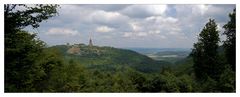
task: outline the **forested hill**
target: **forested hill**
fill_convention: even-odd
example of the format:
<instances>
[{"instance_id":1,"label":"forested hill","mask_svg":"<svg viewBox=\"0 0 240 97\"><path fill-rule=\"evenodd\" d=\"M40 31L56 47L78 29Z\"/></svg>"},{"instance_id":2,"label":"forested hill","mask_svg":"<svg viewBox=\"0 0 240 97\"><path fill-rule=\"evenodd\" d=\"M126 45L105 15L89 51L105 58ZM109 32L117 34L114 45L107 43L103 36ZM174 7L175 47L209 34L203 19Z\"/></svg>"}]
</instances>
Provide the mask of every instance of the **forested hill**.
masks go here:
<instances>
[{"instance_id":1,"label":"forested hill","mask_svg":"<svg viewBox=\"0 0 240 97\"><path fill-rule=\"evenodd\" d=\"M58 45L50 47L50 48L54 48L59 50L64 56L66 60L74 60L80 63L81 64L86 66L90 68L96 68L106 70L110 70L120 66L128 66L133 68L139 71L144 72L153 72L160 71L163 65L171 65L171 63L163 61L157 61L150 58L144 55L143 55L131 50L115 48L111 47L88 46L83 44L76 44L74 45Z\"/></svg>"}]
</instances>

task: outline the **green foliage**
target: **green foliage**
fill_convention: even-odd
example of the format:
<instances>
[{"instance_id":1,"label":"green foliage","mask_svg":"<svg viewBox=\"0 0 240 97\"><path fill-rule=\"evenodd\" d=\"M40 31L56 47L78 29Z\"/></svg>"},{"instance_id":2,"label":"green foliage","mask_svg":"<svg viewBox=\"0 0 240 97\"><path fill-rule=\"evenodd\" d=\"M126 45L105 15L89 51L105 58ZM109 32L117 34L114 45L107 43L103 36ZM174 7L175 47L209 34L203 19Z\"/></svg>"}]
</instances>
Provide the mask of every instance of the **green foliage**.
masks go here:
<instances>
[{"instance_id":1,"label":"green foliage","mask_svg":"<svg viewBox=\"0 0 240 97\"><path fill-rule=\"evenodd\" d=\"M219 92L219 91L217 87L217 81L211 78L212 77L207 77L207 79L202 82L201 82L197 85L200 87L201 85L200 91L205 92Z\"/></svg>"},{"instance_id":2,"label":"green foliage","mask_svg":"<svg viewBox=\"0 0 240 97\"><path fill-rule=\"evenodd\" d=\"M63 61L63 57L61 57L61 54L55 49L44 48L42 53L38 56L38 58L35 63L36 65L41 66L41 70L44 74L44 76L43 76L39 79L38 80L36 83L34 83L37 90L35 91L40 91L42 92L47 90L48 89L47 87L49 86L48 82L51 77L53 76L51 76L52 70L53 72L56 68L64 66L65 63Z\"/></svg>"},{"instance_id":3,"label":"green foliage","mask_svg":"<svg viewBox=\"0 0 240 97\"><path fill-rule=\"evenodd\" d=\"M27 5L19 4L21 5L11 4L7 4L5 5L4 6L4 21L5 43L5 92L16 92L16 91L20 92L35 91L37 90L36 83L40 80L46 75L43 68L45 68L41 65L37 64L37 59L38 61L39 57L43 51L43 47L46 45L41 41L37 39L36 38L36 34L31 34L21 29L29 25L34 26L32 27L37 28L42 20L45 20L53 16L56 12L56 5L37 5L33 7L28 7ZM26 9L27 10L20 10L14 9L17 7L22 7Z\"/></svg>"},{"instance_id":4,"label":"green foliage","mask_svg":"<svg viewBox=\"0 0 240 97\"><path fill-rule=\"evenodd\" d=\"M226 42L225 40L224 43L225 52L227 60L231 67L233 71L236 71L236 9L234 9L232 13L229 14L230 21L227 21L229 22L222 27L226 30L225 31L223 34L227 36Z\"/></svg>"},{"instance_id":5,"label":"green foliage","mask_svg":"<svg viewBox=\"0 0 240 97\"><path fill-rule=\"evenodd\" d=\"M224 72L221 74L220 79L218 85L219 88L221 92L235 92L236 85L235 72L233 71L232 70L230 66L228 65L226 65Z\"/></svg>"},{"instance_id":6,"label":"green foliage","mask_svg":"<svg viewBox=\"0 0 240 97\"><path fill-rule=\"evenodd\" d=\"M35 89L33 85L36 81L44 75L43 71L41 69L42 67L36 64L35 63L42 52L44 46L43 42L35 39L34 40L35 34L30 34L24 31L19 31L14 34L14 37L9 37L5 38L5 84L6 88L5 90L6 92L15 91L34 91ZM10 87L12 89L7 89Z\"/></svg>"},{"instance_id":7,"label":"green foliage","mask_svg":"<svg viewBox=\"0 0 240 97\"><path fill-rule=\"evenodd\" d=\"M177 76L186 74L191 75L193 75L194 71L193 66L193 58L189 56L189 57L186 58L176 62L174 66L171 67L173 68L175 73L176 73Z\"/></svg>"},{"instance_id":8,"label":"green foliage","mask_svg":"<svg viewBox=\"0 0 240 97\"><path fill-rule=\"evenodd\" d=\"M55 16L57 12L57 9L58 5L51 5L37 4L32 6L32 7L27 5L21 4L5 4L4 7L4 13L5 31L7 31L7 33L11 33L13 29L21 29L29 25L30 25L35 28L39 27L39 23L40 23L44 20L46 20L51 17ZM23 9L25 10L20 10Z\"/></svg>"},{"instance_id":9,"label":"green foliage","mask_svg":"<svg viewBox=\"0 0 240 97\"><path fill-rule=\"evenodd\" d=\"M176 77L173 73L169 72L164 72L162 76L159 77L162 77L164 82L166 83L164 84L163 85L163 90L166 92L179 92L179 88L177 84L178 82L177 78Z\"/></svg>"},{"instance_id":10,"label":"green foliage","mask_svg":"<svg viewBox=\"0 0 240 97\"><path fill-rule=\"evenodd\" d=\"M223 47L218 45L219 39L218 31L216 29L217 26L214 20L210 20L205 26L201 33L198 35L200 36L197 43L194 44L194 48L192 52L194 67L195 74L198 81L197 85L202 87L203 88L198 88L197 91L210 92L208 91L215 92L234 92L236 84L235 83L236 78L235 80L236 50L236 39L235 32L236 34L235 8L233 12L229 14L230 20L228 23L223 26L225 30L224 34L227 35L227 39L228 40L224 41Z\"/></svg>"},{"instance_id":11,"label":"green foliage","mask_svg":"<svg viewBox=\"0 0 240 97\"><path fill-rule=\"evenodd\" d=\"M70 60L69 65L66 64L62 66L57 67L52 70L50 74L50 78L48 80L47 84L47 89L45 89L45 91L58 92L72 92L81 91L84 86L85 86L86 80L86 73L83 66L80 65Z\"/></svg>"},{"instance_id":12,"label":"green foliage","mask_svg":"<svg viewBox=\"0 0 240 97\"><path fill-rule=\"evenodd\" d=\"M147 79L145 82L145 87L144 87L146 91L144 92L194 92L194 86L197 86L194 84L196 84L193 78L190 76L186 74L180 76L176 76L176 74L170 70L164 70L164 72L152 74L150 75L146 75L149 76L145 78Z\"/></svg>"},{"instance_id":13,"label":"green foliage","mask_svg":"<svg viewBox=\"0 0 240 97\"><path fill-rule=\"evenodd\" d=\"M217 25L214 20L210 19L208 23L205 26L199 35L199 37L198 42L194 44L194 48L192 52L193 59L194 63L194 68L196 76L199 80L202 79L206 79L207 77L208 76L215 79L218 79L220 74L219 69L220 68L222 64L219 64L218 59L218 55L217 50L219 46L218 44L219 42L219 31L217 31Z\"/></svg>"},{"instance_id":14,"label":"green foliage","mask_svg":"<svg viewBox=\"0 0 240 97\"><path fill-rule=\"evenodd\" d=\"M146 92L145 86L147 86L145 84L147 83L145 83L147 79L146 79L145 75L139 72L132 70L131 70L127 72L129 72L130 81L131 80L133 85L135 86L137 90L144 92Z\"/></svg>"},{"instance_id":15,"label":"green foliage","mask_svg":"<svg viewBox=\"0 0 240 97\"><path fill-rule=\"evenodd\" d=\"M195 84L196 84L192 77L186 74L185 74L181 76L177 79L181 81L178 82L179 89L180 87L179 91L182 92L194 92Z\"/></svg>"}]
</instances>

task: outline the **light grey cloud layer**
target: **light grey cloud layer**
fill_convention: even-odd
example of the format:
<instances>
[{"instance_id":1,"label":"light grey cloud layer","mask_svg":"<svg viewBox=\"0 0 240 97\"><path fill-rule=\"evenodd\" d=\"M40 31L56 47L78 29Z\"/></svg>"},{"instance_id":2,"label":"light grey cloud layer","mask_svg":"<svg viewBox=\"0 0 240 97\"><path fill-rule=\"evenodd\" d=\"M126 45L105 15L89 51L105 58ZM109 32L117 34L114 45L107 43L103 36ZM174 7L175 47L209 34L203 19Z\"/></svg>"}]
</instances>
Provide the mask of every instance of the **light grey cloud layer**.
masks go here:
<instances>
[{"instance_id":1,"label":"light grey cloud layer","mask_svg":"<svg viewBox=\"0 0 240 97\"><path fill-rule=\"evenodd\" d=\"M83 43L87 44L90 36L93 38L93 44L103 46L126 47L166 48L172 47L175 48L192 48L193 43L197 41L197 36L210 17L213 18L219 25L219 30L223 31L222 27L228 20L228 15L235 7L235 5L122 5L115 4L111 5L61 5L61 9L58 9L59 15L50 19L46 22L41 23L38 36L49 45L63 44L68 43ZM220 37L224 40L224 35Z\"/></svg>"}]
</instances>

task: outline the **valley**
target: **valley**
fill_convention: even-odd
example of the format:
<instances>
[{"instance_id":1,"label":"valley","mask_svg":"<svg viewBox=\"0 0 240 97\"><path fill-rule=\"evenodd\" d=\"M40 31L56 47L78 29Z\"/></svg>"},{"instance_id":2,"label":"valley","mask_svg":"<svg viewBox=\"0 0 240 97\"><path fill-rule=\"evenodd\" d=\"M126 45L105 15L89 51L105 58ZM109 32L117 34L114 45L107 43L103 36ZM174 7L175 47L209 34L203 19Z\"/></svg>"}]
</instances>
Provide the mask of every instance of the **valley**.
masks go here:
<instances>
[{"instance_id":1,"label":"valley","mask_svg":"<svg viewBox=\"0 0 240 97\"><path fill-rule=\"evenodd\" d=\"M143 54L155 60L161 61L165 61L169 62L173 64L176 62L181 60L187 57L188 57L191 52L191 49L189 48L126 48L134 51L135 51L141 54Z\"/></svg>"}]
</instances>

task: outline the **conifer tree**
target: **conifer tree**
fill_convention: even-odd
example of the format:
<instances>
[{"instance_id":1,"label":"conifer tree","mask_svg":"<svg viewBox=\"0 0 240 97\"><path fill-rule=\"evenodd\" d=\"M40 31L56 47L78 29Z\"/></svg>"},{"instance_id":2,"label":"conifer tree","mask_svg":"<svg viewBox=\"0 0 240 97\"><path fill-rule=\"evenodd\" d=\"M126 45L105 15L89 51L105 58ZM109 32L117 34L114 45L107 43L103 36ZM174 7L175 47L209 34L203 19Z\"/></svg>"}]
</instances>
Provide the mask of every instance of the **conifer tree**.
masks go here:
<instances>
[{"instance_id":1,"label":"conifer tree","mask_svg":"<svg viewBox=\"0 0 240 97\"><path fill-rule=\"evenodd\" d=\"M234 9L232 13L229 14L230 21L227 21L229 22L222 27L226 30L225 31L223 34L227 36L226 42L225 40L224 43L225 53L226 55L227 61L230 65L233 71L236 71L236 9Z\"/></svg>"},{"instance_id":2,"label":"conifer tree","mask_svg":"<svg viewBox=\"0 0 240 97\"><path fill-rule=\"evenodd\" d=\"M220 42L219 36L219 32L217 29L217 25L214 20L215 19L209 19L209 22L208 22L200 33L198 38L198 42L194 44L194 47L192 52L194 64L194 69L196 77L203 80L207 78L208 77L212 77L210 78L216 79L218 78L220 74L219 69L218 54L217 50L219 46L219 40Z\"/></svg>"}]
</instances>

